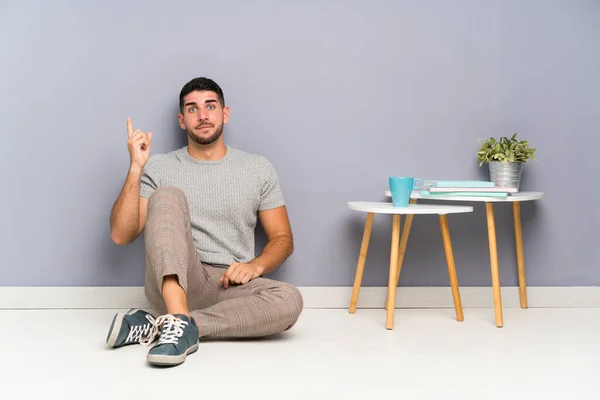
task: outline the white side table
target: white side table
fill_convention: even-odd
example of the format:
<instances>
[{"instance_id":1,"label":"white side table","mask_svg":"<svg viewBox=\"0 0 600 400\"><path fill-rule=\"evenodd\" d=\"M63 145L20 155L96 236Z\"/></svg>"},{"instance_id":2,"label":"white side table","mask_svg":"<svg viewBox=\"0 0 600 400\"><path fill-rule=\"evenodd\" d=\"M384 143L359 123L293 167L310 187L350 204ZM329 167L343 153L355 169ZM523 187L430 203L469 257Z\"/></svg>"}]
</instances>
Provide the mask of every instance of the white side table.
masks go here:
<instances>
[{"instance_id":1,"label":"white side table","mask_svg":"<svg viewBox=\"0 0 600 400\"><path fill-rule=\"evenodd\" d=\"M525 272L521 220L520 203L524 201L533 201L543 198L543 192L536 192L528 191L516 193L505 198L487 197L478 197L434 195L421 195L418 191L414 191L411 197L411 203L416 203L417 199L425 199L437 201L480 202L486 202L486 211L488 231L488 237L493 295L494 303L495 323L497 327L503 327L503 318L501 297L496 234L494 212L494 203L512 203L514 224L520 299L521 308L527 308L526 278ZM406 235L408 240L410 229L403 231L403 236ZM385 195L392 197L389 189ZM406 224L409 224L408 218Z\"/></svg>"},{"instance_id":2,"label":"white side table","mask_svg":"<svg viewBox=\"0 0 600 400\"><path fill-rule=\"evenodd\" d=\"M351 314L355 314L368 249L374 216L376 214L393 214L391 249L386 318L386 329L393 329L396 291L405 254L412 219L415 214L438 214L445 251L456 316L458 321L463 321L464 317L457 278L447 219L447 214L472 212L474 207L468 206L411 204L407 207L394 207L391 203L381 202L349 202L348 205L350 209L367 213L366 220L353 289L349 310ZM404 227L404 232L400 241L400 215L408 215Z\"/></svg>"}]
</instances>

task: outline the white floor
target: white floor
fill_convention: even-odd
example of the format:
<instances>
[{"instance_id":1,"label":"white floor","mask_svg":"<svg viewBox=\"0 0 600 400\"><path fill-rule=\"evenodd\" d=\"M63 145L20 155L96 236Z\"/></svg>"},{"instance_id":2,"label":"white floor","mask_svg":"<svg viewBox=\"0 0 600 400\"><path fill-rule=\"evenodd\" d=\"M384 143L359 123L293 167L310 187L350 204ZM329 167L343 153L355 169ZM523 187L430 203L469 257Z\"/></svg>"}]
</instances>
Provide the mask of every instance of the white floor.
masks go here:
<instances>
[{"instance_id":1,"label":"white floor","mask_svg":"<svg viewBox=\"0 0 600 400\"><path fill-rule=\"evenodd\" d=\"M600 309L534 309L504 308L504 328L494 327L492 309L465 308L465 322L454 321L454 309L397 309L395 330L385 330L385 311L360 309L352 316L345 310L305 310L296 326L287 333L271 339L203 342L198 352L189 356L183 365L168 369L156 369L147 365L145 359L147 348L136 346L114 349L106 348L104 341L114 310L60 310L0 311L0 342L3 346L0 368L0 398L5 399L241 399L375 399L382 395L392 399L436 399L441 398L480 399L600 399Z\"/></svg>"}]
</instances>

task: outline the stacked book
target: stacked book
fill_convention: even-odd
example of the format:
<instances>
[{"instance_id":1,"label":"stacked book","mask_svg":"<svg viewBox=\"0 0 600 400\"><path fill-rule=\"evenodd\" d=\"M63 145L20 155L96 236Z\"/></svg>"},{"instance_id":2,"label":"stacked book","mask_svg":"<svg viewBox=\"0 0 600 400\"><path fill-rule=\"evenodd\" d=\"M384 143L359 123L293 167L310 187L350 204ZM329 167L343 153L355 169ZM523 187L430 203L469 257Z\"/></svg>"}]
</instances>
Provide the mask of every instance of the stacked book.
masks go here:
<instances>
[{"instance_id":1,"label":"stacked book","mask_svg":"<svg viewBox=\"0 0 600 400\"><path fill-rule=\"evenodd\" d=\"M519 191L515 188L509 188L497 186L492 182L488 181L451 181L447 180L433 181L425 180L423 186L419 191L420 195L433 197L438 196L473 197L499 197L504 198Z\"/></svg>"}]
</instances>

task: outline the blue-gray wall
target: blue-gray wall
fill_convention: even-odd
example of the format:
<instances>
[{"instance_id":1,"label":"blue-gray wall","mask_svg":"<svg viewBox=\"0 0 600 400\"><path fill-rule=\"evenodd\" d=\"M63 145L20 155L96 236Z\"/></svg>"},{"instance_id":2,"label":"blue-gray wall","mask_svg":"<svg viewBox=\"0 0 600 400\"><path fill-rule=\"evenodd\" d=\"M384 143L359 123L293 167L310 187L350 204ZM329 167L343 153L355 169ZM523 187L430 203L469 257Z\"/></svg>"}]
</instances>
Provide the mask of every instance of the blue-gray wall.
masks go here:
<instances>
[{"instance_id":1,"label":"blue-gray wall","mask_svg":"<svg viewBox=\"0 0 600 400\"><path fill-rule=\"evenodd\" d=\"M128 170L125 121L131 115L135 127L154 132L153 153L166 152L185 144L185 134L179 130L176 118L178 94L183 83L196 76L211 76L221 84L232 111L225 138L229 145L268 156L278 170L295 233L295 255L273 276L302 286L352 285L365 216L348 210L346 201L383 200L389 174L404 174L429 179L486 179L487 168L478 168L474 158L480 138L517 133L537 147L538 162L525 165L523 190L543 190L547 196L539 203L522 205L525 254L529 285L600 285L598 233L598 155L600 144L600 3L596 1L315 1L282 2L270 1L87 1L12 1L0 5L0 81L1 261L0 285L143 285L143 239L119 249L109 239L109 212ZM460 284L464 286L491 284L484 206L476 203L474 214L449 217ZM401 285L448 285L447 273L437 218L425 216L415 218ZM389 217L376 216L364 285L387 285L391 223ZM509 204L496 207L502 285L516 285L515 251Z\"/></svg>"}]
</instances>

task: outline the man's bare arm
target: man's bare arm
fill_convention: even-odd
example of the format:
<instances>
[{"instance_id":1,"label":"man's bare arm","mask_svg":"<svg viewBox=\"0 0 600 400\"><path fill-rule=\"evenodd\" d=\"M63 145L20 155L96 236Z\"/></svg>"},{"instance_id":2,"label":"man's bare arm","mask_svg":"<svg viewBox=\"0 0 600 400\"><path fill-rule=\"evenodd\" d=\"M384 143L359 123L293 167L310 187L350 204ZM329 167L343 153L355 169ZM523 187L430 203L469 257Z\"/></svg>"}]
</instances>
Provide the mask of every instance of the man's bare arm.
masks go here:
<instances>
[{"instance_id":1,"label":"man's bare arm","mask_svg":"<svg viewBox=\"0 0 600 400\"><path fill-rule=\"evenodd\" d=\"M282 206L274 209L266 210L258 212L260 222L267 236L268 240L261 254L249 263L257 265L262 268L262 274L267 274L278 268L293 252L293 237L286 207Z\"/></svg>"},{"instance_id":2,"label":"man's bare arm","mask_svg":"<svg viewBox=\"0 0 600 400\"><path fill-rule=\"evenodd\" d=\"M142 173L142 169L132 166L130 169L120 194L113 206L110 217L111 239L118 245L123 245L131 243L140 235L144 228L146 216L148 199L140 197L140 185Z\"/></svg>"},{"instance_id":3,"label":"man's bare arm","mask_svg":"<svg viewBox=\"0 0 600 400\"><path fill-rule=\"evenodd\" d=\"M248 263L232 263L219 280L226 289L230 284L245 284L251 280L273 271L279 267L293 252L293 238L286 208L284 205L270 210L259 211L258 214L261 224L268 238L268 242L260 255L252 260Z\"/></svg>"},{"instance_id":4,"label":"man's bare arm","mask_svg":"<svg viewBox=\"0 0 600 400\"><path fill-rule=\"evenodd\" d=\"M144 164L149 160L152 137L152 132L146 134L139 129L133 130L130 118L127 118L127 127L128 139L127 141L128 151L130 155L130 168L121 192L111 210L110 221L111 238L116 244L121 245L127 244L133 242L140 234L144 228L147 210L147 199L140 197L141 178L143 173Z\"/></svg>"}]
</instances>

